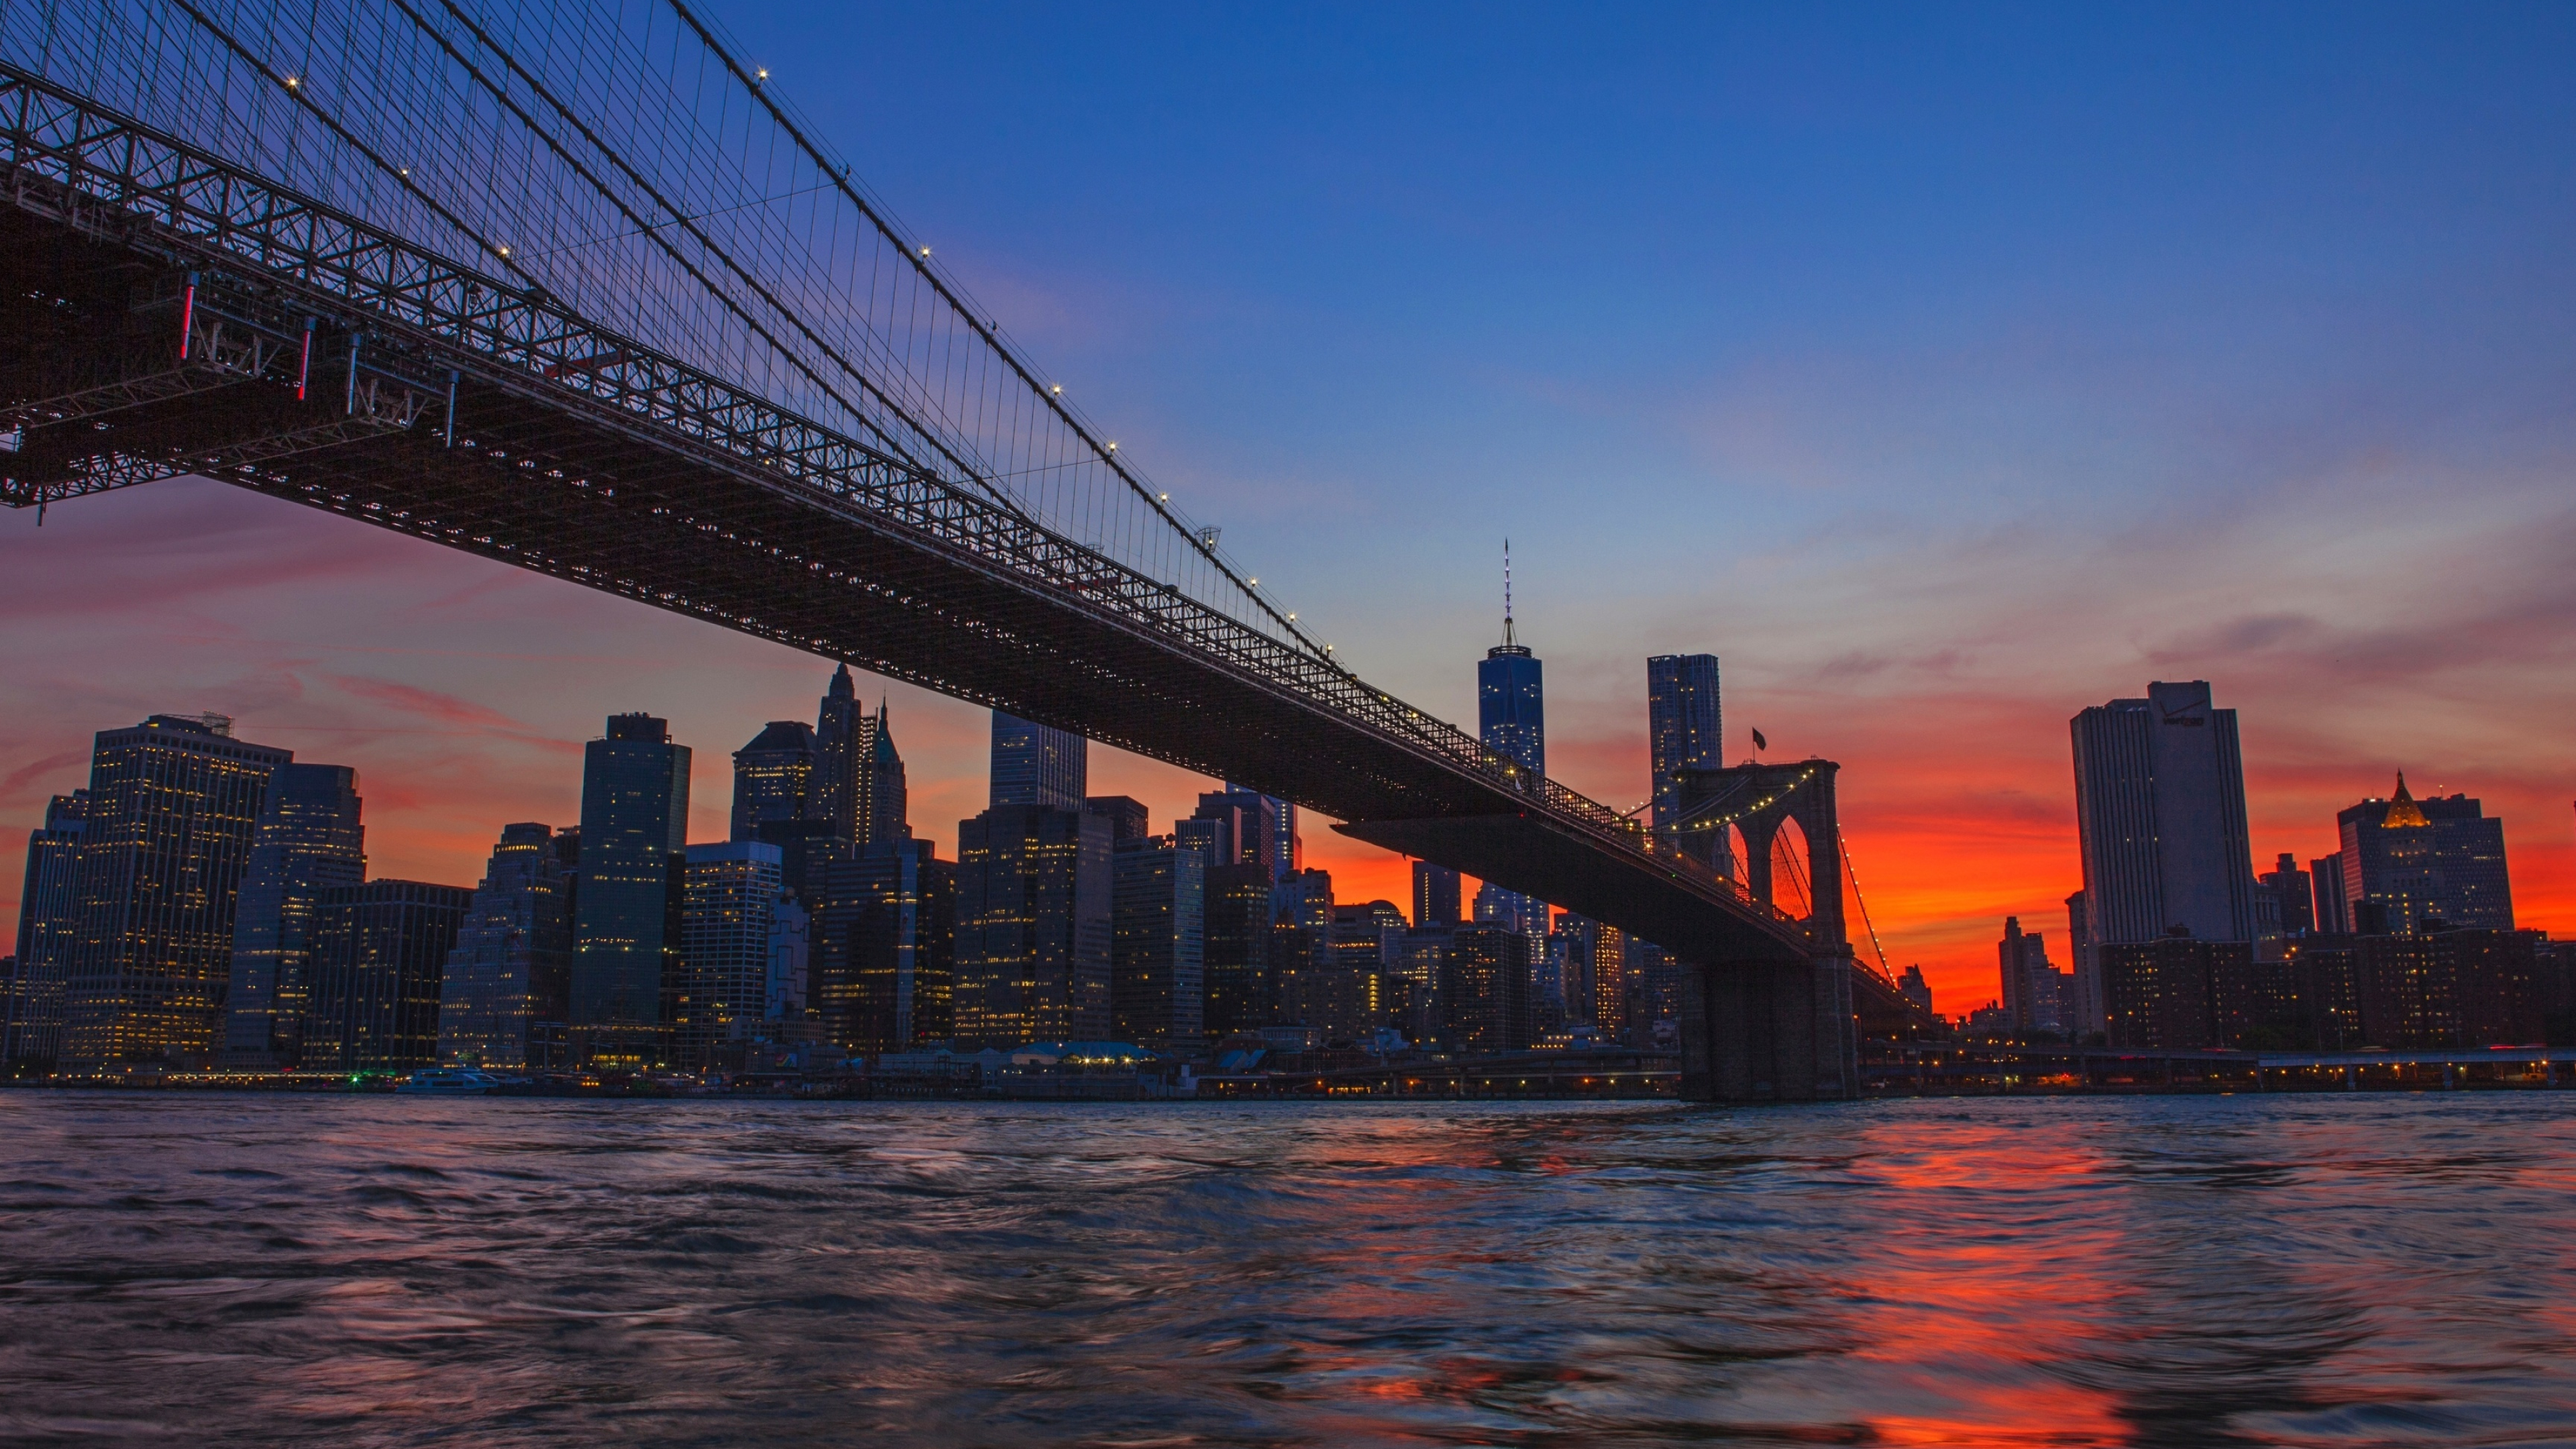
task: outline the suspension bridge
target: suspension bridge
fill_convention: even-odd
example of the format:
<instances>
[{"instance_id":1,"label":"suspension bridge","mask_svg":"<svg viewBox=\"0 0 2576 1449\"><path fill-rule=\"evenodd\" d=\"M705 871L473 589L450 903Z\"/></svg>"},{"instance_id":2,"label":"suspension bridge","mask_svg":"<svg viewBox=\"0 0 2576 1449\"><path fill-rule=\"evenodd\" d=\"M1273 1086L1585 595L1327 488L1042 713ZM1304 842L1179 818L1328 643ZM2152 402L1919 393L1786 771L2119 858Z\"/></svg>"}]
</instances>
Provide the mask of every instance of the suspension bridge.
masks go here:
<instances>
[{"instance_id":1,"label":"suspension bridge","mask_svg":"<svg viewBox=\"0 0 2576 1449\"><path fill-rule=\"evenodd\" d=\"M1524 892L1662 944L1685 963L1685 1091L1727 1099L1852 1095L1854 994L1893 990L1855 958L1843 932L1829 765L1782 793L1809 841L1808 910L1796 916L1709 864L1706 850L1540 777L1362 679L1089 420L710 19L680 0L499 4L394 0L294 8L243 0L0 0L0 328L0 503L28 510L178 475L200 475L717 623L1280 796L1341 821L1344 833Z\"/></svg>"}]
</instances>

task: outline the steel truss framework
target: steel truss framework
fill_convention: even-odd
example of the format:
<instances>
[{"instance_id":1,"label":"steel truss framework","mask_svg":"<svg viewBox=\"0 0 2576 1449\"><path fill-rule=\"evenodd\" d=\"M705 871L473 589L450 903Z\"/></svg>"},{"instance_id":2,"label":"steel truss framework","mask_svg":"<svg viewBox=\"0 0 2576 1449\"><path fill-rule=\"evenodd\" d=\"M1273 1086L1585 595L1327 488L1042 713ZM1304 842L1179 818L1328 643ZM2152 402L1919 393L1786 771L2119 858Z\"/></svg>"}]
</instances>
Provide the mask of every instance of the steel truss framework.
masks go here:
<instances>
[{"instance_id":1,"label":"steel truss framework","mask_svg":"<svg viewBox=\"0 0 2576 1449\"><path fill-rule=\"evenodd\" d=\"M20 70L0 63L0 319L29 344L0 366L0 501L22 508L183 472L206 475L755 634L1291 799L1353 824L1348 830L1598 917L1701 961L1800 958L1816 947L1800 924L1610 808L1515 767L1458 729L1411 708L1325 658L1276 639L1039 525L992 491L960 485L594 325L543 294L410 244Z\"/></svg>"}]
</instances>

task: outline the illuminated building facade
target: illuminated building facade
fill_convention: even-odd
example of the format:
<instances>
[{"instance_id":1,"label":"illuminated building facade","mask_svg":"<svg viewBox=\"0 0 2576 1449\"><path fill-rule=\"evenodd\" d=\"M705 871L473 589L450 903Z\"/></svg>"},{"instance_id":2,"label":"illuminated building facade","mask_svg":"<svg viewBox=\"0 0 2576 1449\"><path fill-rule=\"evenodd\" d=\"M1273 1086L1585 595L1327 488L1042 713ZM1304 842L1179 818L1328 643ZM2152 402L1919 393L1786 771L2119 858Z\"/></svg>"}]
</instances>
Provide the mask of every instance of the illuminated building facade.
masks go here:
<instances>
[{"instance_id":1,"label":"illuminated building facade","mask_svg":"<svg viewBox=\"0 0 2576 1449\"><path fill-rule=\"evenodd\" d=\"M1081 809L1001 803L959 825L955 1027L961 1048L1007 1047L1030 1041L1103 1040L1109 1034L1111 998L1112 825L1107 816Z\"/></svg>"},{"instance_id":2,"label":"illuminated building facade","mask_svg":"<svg viewBox=\"0 0 2576 1449\"><path fill-rule=\"evenodd\" d=\"M751 1038L766 1019L774 925L783 887L781 849L761 842L739 840L686 846L680 924L678 981L670 999L673 1057L685 1068L703 1070L715 1064L717 1051L726 1042Z\"/></svg>"},{"instance_id":3,"label":"illuminated building facade","mask_svg":"<svg viewBox=\"0 0 2576 1449\"><path fill-rule=\"evenodd\" d=\"M310 993L300 1048L304 1070L343 1073L406 1072L438 1061L442 976L475 893L464 888L401 880L379 880L321 891L315 911Z\"/></svg>"},{"instance_id":4,"label":"illuminated building facade","mask_svg":"<svg viewBox=\"0 0 2576 1449\"><path fill-rule=\"evenodd\" d=\"M74 884L76 922L65 979L61 1065L78 1071L140 1064L195 1069L212 1066L222 1044L239 885L257 840L271 776L292 753L233 739L228 718L154 715L138 726L97 735Z\"/></svg>"},{"instance_id":5,"label":"illuminated building facade","mask_svg":"<svg viewBox=\"0 0 2576 1449\"><path fill-rule=\"evenodd\" d=\"M1527 1051L1532 1043L1531 938L1517 931L1486 927L1467 927L1455 932L1441 963L1438 991L1443 1021L1442 1041L1451 1051L1485 1053Z\"/></svg>"},{"instance_id":6,"label":"illuminated building facade","mask_svg":"<svg viewBox=\"0 0 2576 1449\"><path fill-rule=\"evenodd\" d=\"M989 801L991 805L1079 810L1084 802L1087 780L1087 740L1077 734L996 711L992 715Z\"/></svg>"},{"instance_id":7,"label":"illuminated building facade","mask_svg":"<svg viewBox=\"0 0 2576 1449\"><path fill-rule=\"evenodd\" d=\"M1653 778L1651 822L1659 830L1677 821L1681 804L1678 772L1687 769L1718 769L1724 767L1719 658L1709 654L1651 656L1647 661L1650 753ZM1709 834L1722 844L1726 835L1720 830Z\"/></svg>"},{"instance_id":8,"label":"illuminated building facade","mask_svg":"<svg viewBox=\"0 0 2576 1449\"><path fill-rule=\"evenodd\" d=\"M2481 801L2458 794L2415 801L2400 774L2392 800L2368 799L2337 814L2342 847L2338 854L2345 901L2353 929L2366 933L2414 933L2435 922L2453 929L2513 930L2513 912L2501 820L2483 817Z\"/></svg>"},{"instance_id":9,"label":"illuminated building facade","mask_svg":"<svg viewBox=\"0 0 2576 1449\"><path fill-rule=\"evenodd\" d=\"M813 1005L827 1037L857 1055L870 1057L943 1043L954 1036L959 877L957 864L936 859L930 841L908 837L866 845L853 858L833 862L817 874L811 926Z\"/></svg>"},{"instance_id":10,"label":"illuminated building facade","mask_svg":"<svg viewBox=\"0 0 2576 1449\"><path fill-rule=\"evenodd\" d=\"M1601 1041L1621 1042L1626 1040L1633 989L1630 943L1623 932L1614 927L1598 924L1594 927L1591 1006L1590 1017Z\"/></svg>"},{"instance_id":11,"label":"illuminated building facade","mask_svg":"<svg viewBox=\"0 0 2576 1449\"><path fill-rule=\"evenodd\" d=\"M816 731L798 721L771 721L749 744L734 752L730 839L737 842L760 841L764 824L824 819L828 805L822 789Z\"/></svg>"},{"instance_id":12,"label":"illuminated building facade","mask_svg":"<svg viewBox=\"0 0 2576 1449\"><path fill-rule=\"evenodd\" d=\"M322 891L362 883L366 874L361 806L355 771L345 766L286 763L273 773L253 850L240 888L231 961L223 1064L249 1070L291 1069L299 1064L311 979L315 916Z\"/></svg>"}]
</instances>

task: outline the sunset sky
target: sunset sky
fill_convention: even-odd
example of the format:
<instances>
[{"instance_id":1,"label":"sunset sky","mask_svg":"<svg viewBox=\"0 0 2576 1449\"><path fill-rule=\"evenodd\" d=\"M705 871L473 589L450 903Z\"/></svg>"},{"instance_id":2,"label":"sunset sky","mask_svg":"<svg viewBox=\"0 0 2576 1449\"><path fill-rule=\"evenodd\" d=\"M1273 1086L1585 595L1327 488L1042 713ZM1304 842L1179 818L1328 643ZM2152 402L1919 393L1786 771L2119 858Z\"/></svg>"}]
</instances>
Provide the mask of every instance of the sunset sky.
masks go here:
<instances>
[{"instance_id":1,"label":"sunset sky","mask_svg":"<svg viewBox=\"0 0 2576 1449\"><path fill-rule=\"evenodd\" d=\"M1499 636L1501 546L1512 539L1520 636L1546 661L1552 771L1622 809L1645 796L1644 656L1720 654L1730 749L1839 760L1844 824L1890 962L1924 964L1945 1013L1990 1000L2004 915L2060 938L2077 863L2067 718L2158 679L2206 679L2241 719L2255 859L2333 849L2334 811L2406 775L2417 794L2468 792L2504 818L2520 924L2576 932L2576 8L1832 8L1726 13L1707 7L995 8L722 4L743 47L1083 406L1372 684L1473 727L1473 664ZM577 818L581 744L611 711L650 709L696 750L694 838L722 836L732 752L770 719L812 718L828 662L223 486L187 479L0 521L0 824L12 839L85 775L90 735L158 711L231 713L244 737L360 769L374 873L470 884L503 822ZM986 733L980 710L890 686L917 831L943 843L983 801ZM1310 825L1305 846L1345 899L1404 898L1401 862ZM1138 795L1165 829L1205 781L1094 747L1093 791Z\"/></svg>"}]
</instances>

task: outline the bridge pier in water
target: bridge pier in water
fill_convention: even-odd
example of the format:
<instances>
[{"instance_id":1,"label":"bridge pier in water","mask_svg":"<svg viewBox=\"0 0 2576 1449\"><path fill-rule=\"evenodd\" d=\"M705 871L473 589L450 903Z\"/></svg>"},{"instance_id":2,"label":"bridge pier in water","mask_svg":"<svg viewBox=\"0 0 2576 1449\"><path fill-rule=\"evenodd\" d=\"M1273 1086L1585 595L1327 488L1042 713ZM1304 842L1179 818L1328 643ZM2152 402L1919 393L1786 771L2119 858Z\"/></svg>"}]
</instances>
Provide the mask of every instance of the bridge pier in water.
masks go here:
<instances>
[{"instance_id":1,"label":"bridge pier in water","mask_svg":"<svg viewBox=\"0 0 2576 1449\"><path fill-rule=\"evenodd\" d=\"M1853 963L1847 953L1820 953L1804 961L1750 960L1686 966L1681 980L1680 1029L1682 1060L1680 1094L1686 1100L1713 1102L1779 1102L1847 1099L1858 1095L1858 1047L1853 990Z\"/></svg>"},{"instance_id":2,"label":"bridge pier in water","mask_svg":"<svg viewBox=\"0 0 2576 1449\"><path fill-rule=\"evenodd\" d=\"M1846 934L1842 901L1843 875L1835 790L1838 766L1828 760L1682 771L1679 809L1683 821L1700 820L1707 847L1697 852L1722 870L1737 866L1732 848L1719 849L1729 825L1742 836L1741 879L1750 898L1766 907L1775 905L1775 845L1803 887L1807 951L1800 957L1713 955L1684 968L1679 1009L1683 1063L1680 1093L1686 1100L1730 1102L1842 1100L1859 1096L1856 966Z\"/></svg>"}]
</instances>

